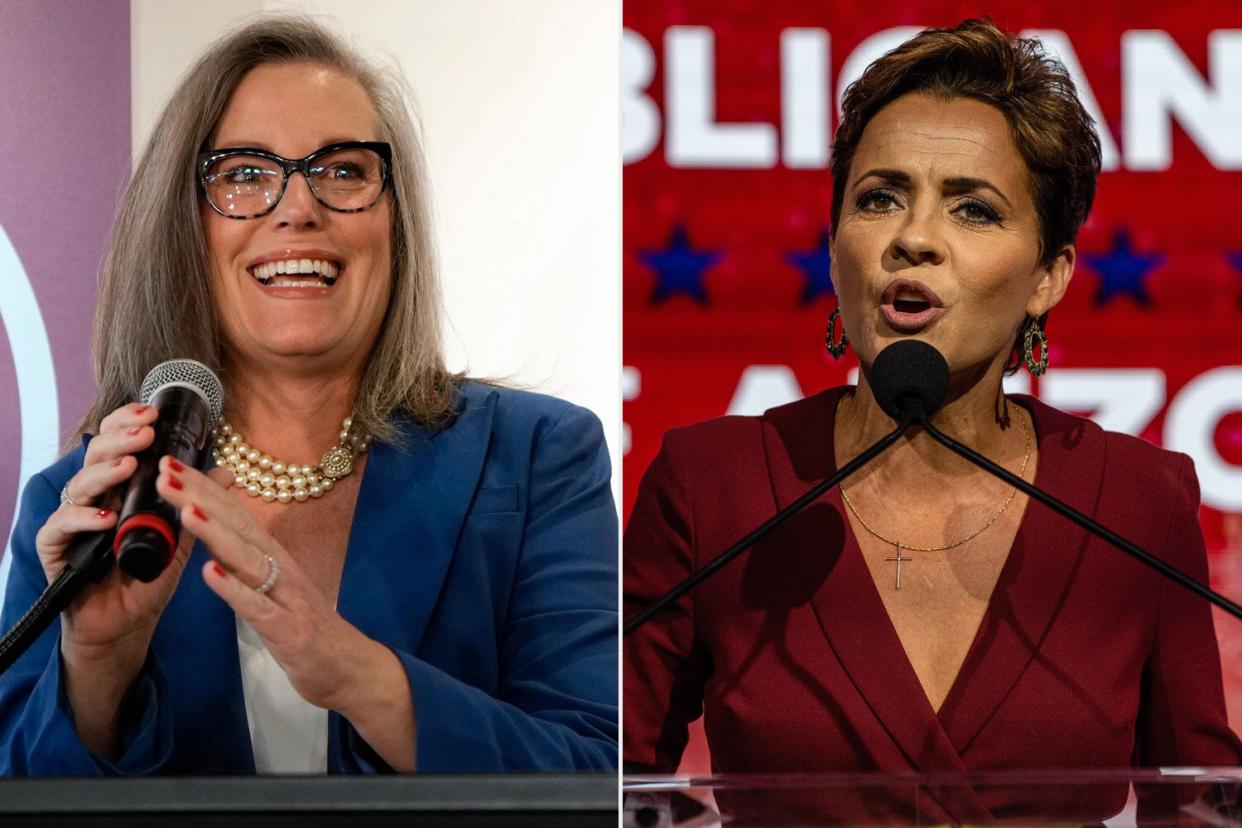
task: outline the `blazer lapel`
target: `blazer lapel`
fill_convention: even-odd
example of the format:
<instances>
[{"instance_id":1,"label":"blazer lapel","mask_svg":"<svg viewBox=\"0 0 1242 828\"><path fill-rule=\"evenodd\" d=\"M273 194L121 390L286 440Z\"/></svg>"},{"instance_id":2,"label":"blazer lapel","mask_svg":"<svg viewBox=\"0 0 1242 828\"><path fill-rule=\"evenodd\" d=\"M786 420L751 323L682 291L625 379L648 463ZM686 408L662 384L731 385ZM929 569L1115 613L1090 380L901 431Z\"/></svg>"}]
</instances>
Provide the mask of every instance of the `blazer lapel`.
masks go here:
<instances>
[{"instance_id":1,"label":"blazer lapel","mask_svg":"<svg viewBox=\"0 0 1242 828\"><path fill-rule=\"evenodd\" d=\"M940 711L940 719L957 750L964 753L1013 688L1037 652L1067 593L1090 536L1087 532L1034 500L1028 503L1018 533L989 602L989 606L959 674ZM1105 458L1105 442L1101 429L1087 421L1065 414L1023 395L1014 400L1032 412L1039 454L1035 485L1089 516L1095 514L1101 489Z\"/></svg>"},{"instance_id":2,"label":"blazer lapel","mask_svg":"<svg viewBox=\"0 0 1242 828\"><path fill-rule=\"evenodd\" d=\"M496 392L470 385L459 392L459 409L455 421L436 433L409 425L405 430L406 444L399 448L375 442L365 469L351 530L338 605L340 614L366 634L393 642L411 654L417 653L456 548L463 521L479 482L490 440Z\"/></svg>"},{"instance_id":3,"label":"blazer lapel","mask_svg":"<svg viewBox=\"0 0 1242 828\"><path fill-rule=\"evenodd\" d=\"M913 770L964 769L958 754L946 736L921 687L884 608L844 516L839 488L833 488L817 502L829 506L843 524L842 531L833 535L844 538L841 549L823 549L824 538L807 538L805 553L795 556L805 577L811 578L812 568L805 556L835 555L836 563L811 600L817 620L834 653L877 719L903 753ZM845 389L834 389L802 402L771 410L764 415L764 439L770 478L778 508L783 508L835 471L833 434L836 406Z\"/></svg>"}]
</instances>

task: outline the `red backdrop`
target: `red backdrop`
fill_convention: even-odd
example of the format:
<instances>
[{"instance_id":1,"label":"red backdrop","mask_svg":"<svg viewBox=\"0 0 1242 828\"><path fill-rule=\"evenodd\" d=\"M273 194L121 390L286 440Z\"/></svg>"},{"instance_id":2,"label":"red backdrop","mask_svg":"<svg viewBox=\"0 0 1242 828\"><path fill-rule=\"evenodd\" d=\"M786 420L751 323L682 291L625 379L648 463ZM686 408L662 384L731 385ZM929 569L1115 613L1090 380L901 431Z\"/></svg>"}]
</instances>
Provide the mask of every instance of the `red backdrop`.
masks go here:
<instances>
[{"instance_id":1,"label":"red backdrop","mask_svg":"<svg viewBox=\"0 0 1242 828\"><path fill-rule=\"evenodd\" d=\"M1011 390L1026 390L1059 407L1193 456L1204 492L1201 519L1209 547L1213 586L1242 601L1242 124L1242 7L1227 3L1133 0L1119 13L1087 12L1081 2L995 2L985 9L950 0L877 4L627 0L624 7L623 95L624 207L625 512L629 514L637 484L668 428L728 413L751 413L848 380L852 357L835 364L823 351L823 323L836 301L830 289L825 235L830 217L831 191L827 147L841 89L871 60L909 34L895 27L947 26L986 12L1006 31L1037 31L1077 76L1083 101L1098 114L1106 164L1091 217L1078 238L1079 261L1070 290L1051 318L1051 371L1041 382L1021 373ZM1232 722L1242 723L1242 622L1217 615ZM685 769L706 770L705 746L697 735Z\"/></svg>"}]
</instances>

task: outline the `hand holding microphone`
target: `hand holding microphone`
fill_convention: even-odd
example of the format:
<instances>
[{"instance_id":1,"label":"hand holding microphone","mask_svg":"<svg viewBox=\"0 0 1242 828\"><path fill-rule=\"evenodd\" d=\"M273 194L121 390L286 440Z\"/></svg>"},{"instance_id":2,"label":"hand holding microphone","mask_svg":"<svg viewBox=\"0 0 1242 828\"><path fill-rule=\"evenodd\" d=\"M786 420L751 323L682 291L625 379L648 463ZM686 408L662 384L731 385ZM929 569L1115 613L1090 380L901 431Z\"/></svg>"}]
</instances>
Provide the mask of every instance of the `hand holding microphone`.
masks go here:
<instances>
[{"instance_id":1,"label":"hand holding microphone","mask_svg":"<svg viewBox=\"0 0 1242 828\"><path fill-rule=\"evenodd\" d=\"M53 582L65 566L65 555L71 544L85 534L110 530L116 527L119 499L115 493L122 490L138 468L137 455L151 445L155 437L154 426L159 413L153 407L132 403L116 408L101 421L98 434L88 443L81 469L69 479L61 494L61 506L54 511L36 535L36 548L49 583Z\"/></svg>"},{"instance_id":2,"label":"hand holding microphone","mask_svg":"<svg viewBox=\"0 0 1242 828\"><path fill-rule=\"evenodd\" d=\"M122 406L103 418L98 435L89 442L82 467L61 491L61 504L36 534L36 548L50 586L0 642L0 673L14 663L62 611L60 651L65 677L65 690L82 743L101 756L116 753L116 712L142 666L158 619L172 596L189 555L190 538L180 539L177 511L154 491L160 457L168 453L195 467L202 465L211 428L223 409L220 381L204 366L191 360L172 360L159 365L149 373L140 391L141 403ZM111 571L112 554L116 554L121 571ZM120 514L116 510L116 493L122 491Z\"/></svg>"},{"instance_id":3,"label":"hand holding microphone","mask_svg":"<svg viewBox=\"0 0 1242 828\"><path fill-rule=\"evenodd\" d=\"M176 511L153 491L159 457L168 452L192 465L201 465L210 428L222 410L221 385L206 367L191 360L172 360L159 365L148 374L140 392L142 403L121 406L102 420L99 433L89 442L82 469L70 479L61 494L62 503L36 535L36 548L50 586L31 611L6 635L0 648L0 670L8 667L63 609L62 652L68 656L79 654L103 661L123 651L143 655L157 619L170 598L188 553L188 542L178 547ZM113 549L121 562L121 571L141 581L137 584L109 571ZM177 564L167 578L158 577L170 563ZM100 583L79 597L88 580Z\"/></svg>"}]
</instances>

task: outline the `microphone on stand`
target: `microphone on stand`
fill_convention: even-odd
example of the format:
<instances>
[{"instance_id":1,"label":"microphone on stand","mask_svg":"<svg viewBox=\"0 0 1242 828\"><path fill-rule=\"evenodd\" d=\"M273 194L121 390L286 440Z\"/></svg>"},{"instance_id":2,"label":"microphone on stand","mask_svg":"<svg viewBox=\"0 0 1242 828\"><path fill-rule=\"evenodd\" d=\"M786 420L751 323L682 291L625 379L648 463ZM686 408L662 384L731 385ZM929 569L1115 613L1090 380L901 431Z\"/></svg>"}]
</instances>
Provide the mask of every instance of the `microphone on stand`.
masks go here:
<instances>
[{"instance_id":1,"label":"microphone on stand","mask_svg":"<svg viewBox=\"0 0 1242 828\"><path fill-rule=\"evenodd\" d=\"M696 586L793 515L797 513L877 456L899 439L915 421L935 413L943 404L947 393L949 378L947 364L933 348L930 353L908 347L910 339L891 344L877 356L869 378L881 406L899 421L897 428L848 462L840 469L773 516L635 616L624 627L622 636L628 636L661 610Z\"/></svg>"},{"instance_id":2,"label":"microphone on stand","mask_svg":"<svg viewBox=\"0 0 1242 828\"><path fill-rule=\"evenodd\" d=\"M935 440L959 455L1018 489L1084 529L1101 538L1162 575L1189 589L1237 618L1242 619L1242 607L1164 562L1080 512L938 430L929 419L935 410L927 410L921 401L901 391L888 391L883 398L877 389L877 399L888 414L905 425L916 421ZM916 340L910 339L901 341L885 349L876 361L877 366L884 355L894 351L899 358L898 376L905 370L934 372L937 377L943 375L947 386L948 368L944 358L932 345ZM885 380L878 376L873 379L877 387Z\"/></svg>"},{"instance_id":3,"label":"microphone on stand","mask_svg":"<svg viewBox=\"0 0 1242 828\"><path fill-rule=\"evenodd\" d=\"M909 339L898 341L884 348L876 358L868 380L877 403L890 417L899 422L908 417L918 421L931 416L941 408L947 395L950 378L947 363L936 349L917 340Z\"/></svg>"}]
</instances>

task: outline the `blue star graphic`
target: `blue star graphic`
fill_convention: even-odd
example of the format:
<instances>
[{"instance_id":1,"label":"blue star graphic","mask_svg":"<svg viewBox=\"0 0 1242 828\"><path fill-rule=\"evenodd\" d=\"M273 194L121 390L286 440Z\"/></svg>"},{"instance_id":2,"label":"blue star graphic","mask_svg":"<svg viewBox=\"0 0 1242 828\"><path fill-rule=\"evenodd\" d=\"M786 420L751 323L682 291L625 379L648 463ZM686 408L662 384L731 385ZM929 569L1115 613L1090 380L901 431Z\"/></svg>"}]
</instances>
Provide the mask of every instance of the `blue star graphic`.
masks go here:
<instances>
[{"instance_id":1,"label":"blue star graphic","mask_svg":"<svg viewBox=\"0 0 1242 828\"><path fill-rule=\"evenodd\" d=\"M805 282L799 300L799 305L807 305L822 295L833 295L834 291L830 278L829 229L825 228L821 232L817 245L811 250L787 254L788 260L803 271Z\"/></svg>"},{"instance_id":2,"label":"blue star graphic","mask_svg":"<svg viewBox=\"0 0 1242 828\"><path fill-rule=\"evenodd\" d=\"M652 305L659 304L675 294L686 294L700 304L707 305L709 301L703 282L704 271L717 262L720 257L719 251L699 251L691 248L684 226L678 225L672 229L667 247L661 251L638 251L638 259L654 271L657 281L650 298Z\"/></svg>"},{"instance_id":3,"label":"blue star graphic","mask_svg":"<svg viewBox=\"0 0 1242 828\"><path fill-rule=\"evenodd\" d=\"M1129 232L1124 228L1119 228L1114 235L1111 251L1101 254L1083 254L1083 258L1098 275L1098 286L1094 301L1096 307L1102 306L1117 295L1128 294L1142 307L1151 308L1151 299L1147 292L1145 281L1150 276L1150 271L1164 260L1164 254L1138 254L1132 248Z\"/></svg>"},{"instance_id":4,"label":"blue star graphic","mask_svg":"<svg viewBox=\"0 0 1242 828\"><path fill-rule=\"evenodd\" d=\"M1227 258L1230 264L1235 270L1239 271L1239 275L1242 275L1242 251L1227 253ZM1238 299L1238 305L1242 308L1242 293L1240 293Z\"/></svg>"}]
</instances>

